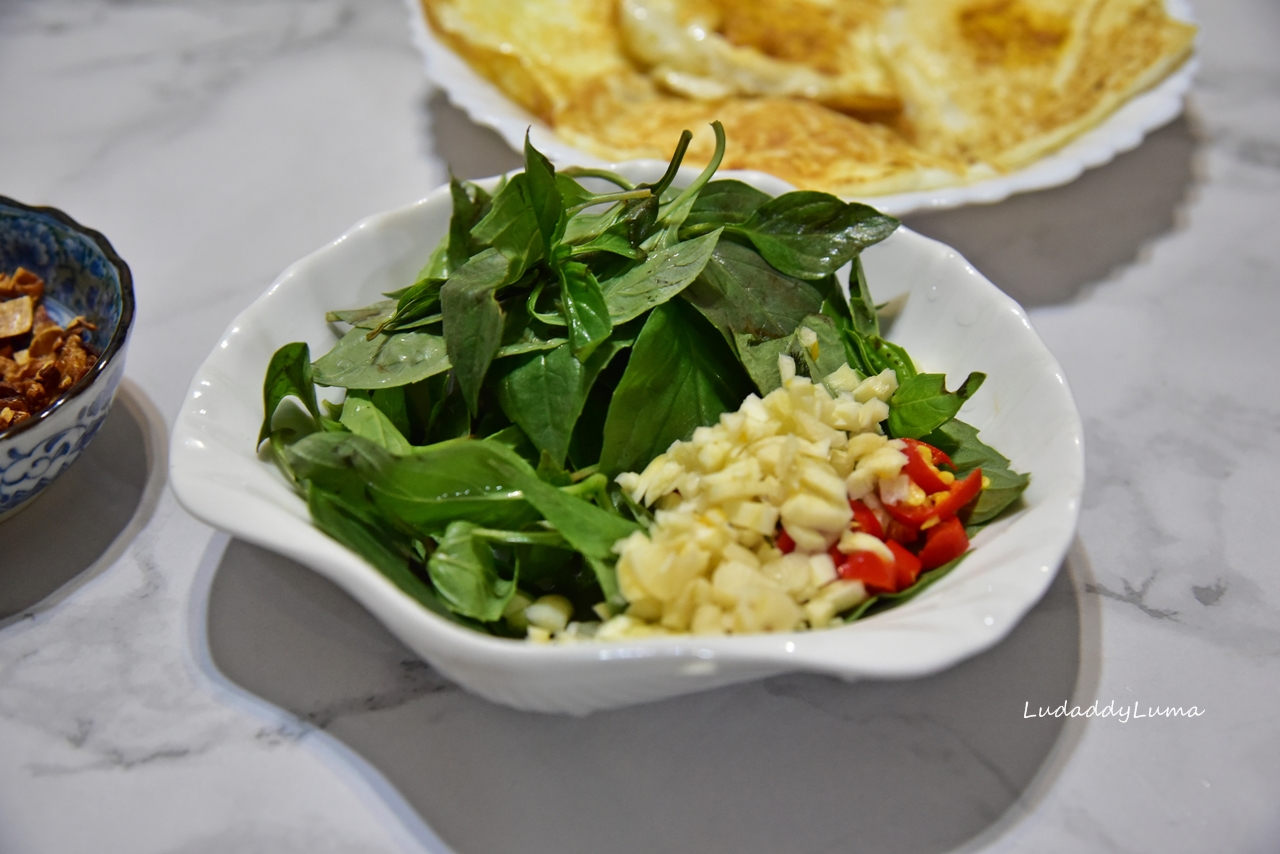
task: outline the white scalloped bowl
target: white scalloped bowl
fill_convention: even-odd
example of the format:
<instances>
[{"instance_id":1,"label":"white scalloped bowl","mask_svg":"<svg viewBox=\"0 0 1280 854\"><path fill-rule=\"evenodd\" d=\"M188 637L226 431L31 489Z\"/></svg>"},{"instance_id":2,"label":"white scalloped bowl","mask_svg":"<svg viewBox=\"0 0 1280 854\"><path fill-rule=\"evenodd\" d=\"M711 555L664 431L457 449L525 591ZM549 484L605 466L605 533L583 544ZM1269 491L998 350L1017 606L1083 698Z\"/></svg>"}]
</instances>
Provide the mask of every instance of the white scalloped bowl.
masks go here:
<instances>
[{"instance_id":1,"label":"white scalloped bowl","mask_svg":"<svg viewBox=\"0 0 1280 854\"><path fill-rule=\"evenodd\" d=\"M1060 186L1075 180L1086 170L1106 164L1120 154L1136 148L1148 134L1173 120L1182 112L1184 100L1198 68L1198 60L1193 56L1157 85L1129 100L1100 124L1059 149L1025 167L994 178L914 192L857 197L884 212L897 216L917 211L948 209L965 205L996 203L1016 194ZM413 39L422 55L428 78L443 90L453 104L466 113L475 123L492 128L516 151L522 151L526 131L534 145L557 165L614 166L587 152L561 141L550 127L515 103L432 34L418 0L407 0ZM1195 22L1188 0L1165 0L1170 15L1182 21ZM717 175L753 183L765 174L746 170L725 170Z\"/></svg>"},{"instance_id":2,"label":"white scalloped bowl","mask_svg":"<svg viewBox=\"0 0 1280 854\"><path fill-rule=\"evenodd\" d=\"M1065 376L1018 306L948 247L904 228L863 255L875 299L908 296L889 337L906 346L923 369L947 372L953 387L974 369L988 373L988 381L960 415L1032 479L1020 510L984 530L974 541L975 551L959 568L907 604L848 626L809 632L708 638L687 636L553 647L497 638L460 627L420 607L364 561L313 526L305 506L274 466L255 455L255 441L262 416L262 382L271 354L284 343L306 340L313 354L325 353L338 338L323 318L327 309L364 304L412 279L447 228L450 211L449 190L444 186L413 206L364 219L340 238L289 267L264 294L236 318L195 375L175 426L171 454L171 480L179 501L194 515L240 538L295 559L341 586L430 664L476 694L522 709L581 714L803 669L848 679L920 677L943 669L998 643L1041 597L1058 568L1074 533L1083 481L1082 427ZM660 168L642 163L619 167L634 181L657 180ZM754 183L768 193L786 189L778 179L763 179Z\"/></svg>"}]
</instances>

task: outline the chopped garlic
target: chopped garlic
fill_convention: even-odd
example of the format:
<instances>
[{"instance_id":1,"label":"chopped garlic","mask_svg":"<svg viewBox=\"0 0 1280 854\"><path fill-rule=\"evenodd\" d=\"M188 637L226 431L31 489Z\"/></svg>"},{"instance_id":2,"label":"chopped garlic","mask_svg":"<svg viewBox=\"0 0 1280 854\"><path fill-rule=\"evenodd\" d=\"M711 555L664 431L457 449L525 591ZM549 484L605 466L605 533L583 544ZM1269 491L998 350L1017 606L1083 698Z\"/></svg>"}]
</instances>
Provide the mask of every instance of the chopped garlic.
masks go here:
<instances>
[{"instance_id":1,"label":"chopped garlic","mask_svg":"<svg viewBox=\"0 0 1280 854\"><path fill-rule=\"evenodd\" d=\"M897 385L892 370L864 379L846 365L817 384L795 374L795 361L785 355L778 357L783 386L763 398L750 394L737 412L725 413L715 425L698 428L688 441L675 443L641 472L621 474L616 480L636 501L655 508L655 523L648 533L636 532L615 545L619 588L629 604L625 614L606 620L593 635L600 640L688 631L700 635L801 629L824 626L868 596L862 583L840 580L828 549L888 551L886 546L868 535L850 531L850 497L873 499L876 488L892 490L907 460L902 442L885 438L881 427ZM796 544L797 551L783 555L772 542L779 523Z\"/></svg>"},{"instance_id":2,"label":"chopped garlic","mask_svg":"<svg viewBox=\"0 0 1280 854\"><path fill-rule=\"evenodd\" d=\"M876 376L867 378L853 392L854 399L861 403L865 403L873 399L878 399L886 404L897 390L898 386L896 375L892 369L887 368Z\"/></svg>"},{"instance_id":3,"label":"chopped garlic","mask_svg":"<svg viewBox=\"0 0 1280 854\"><path fill-rule=\"evenodd\" d=\"M781 379L784 384L788 382L796 377L796 366L793 358L784 354L779 356L778 362Z\"/></svg>"},{"instance_id":4,"label":"chopped garlic","mask_svg":"<svg viewBox=\"0 0 1280 854\"><path fill-rule=\"evenodd\" d=\"M842 553L849 554L859 551L866 551L874 553L887 563L893 564L896 558L885 542L870 534L863 532L856 532L850 530L842 534L838 547Z\"/></svg>"},{"instance_id":5,"label":"chopped garlic","mask_svg":"<svg viewBox=\"0 0 1280 854\"><path fill-rule=\"evenodd\" d=\"M565 629L568 624L573 612L572 604L565 597L558 595L549 595L541 597L524 610L524 617L531 629L535 627L553 633L559 632Z\"/></svg>"},{"instance_id":6,"label":"chopped garlic","mask_svg":"<svg viewBox=\"0 0 1280 854\"><path fill-rule=\"evenodd\" d=\"M823 379L824 385L833 392L854 392L864 379L858 372L846 363L842 365Z\"/></svg>"}]
</instances>

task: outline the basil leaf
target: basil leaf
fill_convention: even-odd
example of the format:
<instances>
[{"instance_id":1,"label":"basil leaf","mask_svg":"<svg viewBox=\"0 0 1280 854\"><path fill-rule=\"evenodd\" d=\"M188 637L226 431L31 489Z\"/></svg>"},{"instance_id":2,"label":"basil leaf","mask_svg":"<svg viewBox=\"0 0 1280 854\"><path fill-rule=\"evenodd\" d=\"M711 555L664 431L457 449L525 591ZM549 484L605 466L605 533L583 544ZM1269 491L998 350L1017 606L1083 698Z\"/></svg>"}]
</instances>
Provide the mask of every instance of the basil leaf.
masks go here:
<instances>
[{"instance_id":1,"label":"basil leaf","mask_svg":"<svg viewBox=\"0 0 1280 854\"><path fill-rule=\"evenodd\" d=\"M567 220L562 240L563 244L575 246L587 243L601 236L618 223L623 209L619 206L600 213L591 213L581 212L571 217Z\"/></svg>"},{"instance_id":2,"label":"basil leaf","mask_svg":"<svg viewBox=\"0 0 1280 854\"><path fill-rule=\"evenodd\" d=\"M354 309L330 311L326 313L326 321L331 323L336 322L344 322L354 327L373 329L378 327L393 315L397 306L397 300L383 300L366 307Z\"/></svg>"},{"instance_id":3,"label":"basil leaf","mask_svg":"<svg viewBox=\"0 0 1280 854\"><path fill-rule=\"evenodd\" d=\"M554 168L548 159L534 148L527 132L524 146L525 170L523 174L527 177L528 199L542 239L542 250L545 257L551 257L553 247L559 240L564 230L564 203L556 177Z\"/></svg>"},{"instance_id":4,"label":"basil leaf","mask_svg":"<svg viewBox=\"0 0 1280 854\"><path fill-rule=\"evenodd\" d=\"M845 363L845 353L840 332L835 322L822 314L812 314L802 319L794 333L786 337L759 341L744 333L735 333L734 340L740 360L762 396L780 387L782 383L777 358L784 354L789 355L796 361L797 373L807 376L816 384ZM815 334L816 340L807 346L801 339L801 329L808 329Z\"/></svg>"},{"instance_id":5,"label":"basil leaf","mask_svg":"<svg viewBox=\"0 0 1280 854\"><path fill-rule=\"evenodd\" d=\"M580 262L566 261L558 265L557 271L561 286L561 299L565 317L568 323L569 341L575 355L584 361L611 333L613 326L607 305L599 284L588 267Z\"/></svg>"},{"instance_id":6,"label":"basil leaf","mask_svg":"<svg viewBox=\"0 0 1280 854\"><path fill-rule=\"evenodd\" d=\"M992 520L1019 498L1029 484L1030 475L1013 471L1008 459L979 439L977 429L962 421L952 420L925 437L924 441L940 449L950 457L956 468L958 478L962 478L980 467L988 483L979 496L967 521L968 526L980 526Z\"/></svg>"},{"instance_id":7,"label":"basil leaf","mask_svg":"<svg viewBox=\"0 0 1280 854\"><path fill-rule=\"evenodd\" d=\"M369 398L378 409L387 416L393 426L402 434L407 437L410 433L410 419L408 399L405 387L399 386L390 388L369 390Z\"/></svg>"},{"instance_id":8,"label":"basil leaf","mask_svg":"<svg viewBox=\"0 0 1280 854\"><path fill-rule=\"evenodd\" d=\"M463 182L451 177L450 188L452 203L452 212L449 229L446 239L445 263L441 269L433 269L434 265L430 263L424 273L443 279L460 269L468 260L482 248L472 236L472 230L490 211L492 200L488 193L480 187L470 182Z\"/></svg>"},{"instance_id":9,"label":"basil leaf","mask_svg":"<svg viewBox=\"0 0 1280 854\"><path fill-rule=\"evenodd\" d=\"M615 230L619 235L624 236L633 247L637 247L651 232L656 222L660 199L653 195L627 199L623 203L613 205L599 213L578 212L568 219L561 239L564 244L579 246L597 238L609 231ZM570 206L566 200L566 208Z\"/></svg>"},{"instance_id":10,"label":"basil leaf","mask_svg":"<svg viewBox=\"0 0 1280 854\"><path fill-rule=\"evenodd\" d=\"M571 434L586 398L586 367L573 353L567 344L555 349L510 360L515 364L505 372L497 384L498 400L507 415L539 449L549 454L557 464L562 464L566 456Z\"/></svg>"},{"instance_id":11,"label":"basil leaf","mask_svg":"<svg viewBox=\"0 0 1280 854\"><path fill-rule=\"evenodd\" d=\"M377 508L426 535L435 536L454 520L464 520L488 527L518 529L538 518L538 512L529 505L518 485L494 472L484 457L471 449L486 440L462 438L419 449L413 455L397 458L370 474L369 492Z\"/></svg>"},{"instance_id":12,"label":"basil leaf","mask_svg":"<svg viewBox=\"0 0 1280 854\"><path fill-rule=\"evenodd\" d=\"M606 418L599 470L612 477L620 472L639 470L676 440L687 439L696 427L714 423L722 413L737 408L752 389L750 379L725 342L693 307L677 300L657 306L648 317L634 345L627 368L616 390Z\"/></svg>"},{"instance_id":13,"label":"basil leaf","mask_svg":"<svg viewBox=\"0 0 1280 854\"><path fill-rule=\"evenodd\" d=\"M948 392L945 387L946 376L942 374L920 374L901 384L889 402L890 411L887 425L891 434L896 438L920 438L940 427L956 415L965 401L975 393L985 380L985 374L973 372L956 392Z\"/></svg>"},{"instance_id":14,"label":"basil leaf","mask_svg":"<svg viewBox=\"0 0 1280 854\"><path fill-rule=\"evenodd\" d=\"M568 343L568 338L549 338L544 340L539 338L522 338L498 348L498 352L493 359L504 359L508 356L523 356L527 353L533 353L554 350L562 344Z\"/></svg>"},{"instance_id":15,"label":"basil leaf","mask_svg":"<svg viewBox=\"0 0 1280 854\"><path fill-rule=\"evenodd\" d=\"M898 221L866 205L844 202L832 195L814 191L796 191L775 198L761 205L746 222L726 226L726 230L750 240L769 263L786 274L806 279L818 279L835 272L855 257L861 250L888 237L899 225Z\"/></svg>"},{"instance_id":16,"label":"basil leaf","mask_svg":"<svg viewBox=\"0 0 1280 854\"><path fill-rule=\"evenodd\" d=\"M863 337L876 337L880 335L879 322L874 301L871 296L861 258L855 259L850 280L849 301L850 316L853 330Z\"/></svg>"},{"instance_id":17,"label":"basil leaf","mask_svg":"<svg viewBox=\"0 0 1280 854\"><path fill-rule=\"evenodd\" d=\"M541 350L552 349L567 340L564 336L565 325L562 315L557 315L558 326L549 325L532 316L529 311L529 295L517 288L518 292L501 300L501 304L505 314L502 344L496 358Z\"/></svg>"},{"instance_id":18,"label":"basil leaf","mask_svg":"<svg viewBox=\"0 0 1280 854\"><path fill-rule=\"evenodd\" d=\"M449 236L447 232L441 239L426 262L417 274L416 279L421 280L431 278L443 279L447 278L450 271L448 260ZM391 292L386 294L388 296L392 296Z\"/></svg>"},{"instance_id":19,"label":"basil leaf","mask_svg":"<svg viewBox=\"0 0 1280 854\"><path fill-rule=\"evenodd\" d=\"M455 521L448 526L427 563L427 569L436 591L445 604L453 611L482 622L494 622L501 618L503 611L517 590L515 580L505 580L498 576L491 547L482 539L473 535L476 525L463 521Z\"/></svg>"},{"instance_id":20,"label":"basil leaf","mask_svg":"<svg viewBox=\"0 0 1280 854\"><path fill-rule=\"evenodd\" d=\"M606 600L615 610L625 606L617 585L613 547L619 541L639 529L638 525L599 508L589 502L542 482L528 464L508 449L481 441L472 444L485 447L478 453L488 455L488 465L504 478L520 485L527 499L584 559L592 569Z\"/></svg>"},{"instance_id":21,"label":"basil leaf","mask_svg":"<svg viewBox=\"0 0 1280 854\"><path fill-rule=\"evenodd\" d=\"M684 290L682 295L716 326L731 333L745 333L758 340L789 336L803 318L819 311L822 304L822 295L809 283L780 273L752 249L729 240L722 240L715 247L697 279Z\"/></svg>"},{"instance_id":22,"label":"basil leaf","mask_svg":"<svg viewBox=\"0 0 1280 854\"><path fill-rule=\"evenodd\" d=\"M371 440L394 455L404 455L412 452L413 448L401 432L386 414L379 409L370 398L368 393L362 390L351 390L345 401L340 422L353 434Z\"/></svg>"},{"instance_id":23,"label":"basil leaf","mask_svg":"<svg viewBox=\"0 0 1280 854\"><path fill-rule=\"evenodd\" d=\"M539 459L540 451L536 448L517 424L512 424L507 427L486 437L486 441L503 445L511 449L527 462L534 463Z\"/></svg>"},{"instance_id":24,"label":"basil leaf","mask_svg":"<svg viewBox=\"0 0 1280 854\"><path fill-rule=\"evenodd\" d=\"M707 264L720 236L718 230L709 234L653 253L641 264L620 277L603 282L600 286L609 316L615 325L634 319L652 308L666 302L683 290L697 278Z\"/></svg>"},{"instance_id":25,"label":"basil leaf","mask_svg":"<svg viewBox=\"0 0 1280 854\"><path fill-rule=\"evenodd\" d=\"M865 376L876 375L886 369L893 369L899 383L904 384L918 373L907 352L900 346L887 341L880 336L878 314L868 288L860 257L855 259L850 281L850 295L847 300L839 287L828 290L821 312L834 321L841 334L848 363Z\"/></svg>"},{"instance_id":26,"label":"basil leaf","mask_svg":"<svg viewBox=\"0 0 1280 854\"><path fill-rule=\"evenodd\" d=\"M314 433L282 451L282 455L299 482L303 483L306 489L319 488L350 502L363 513L374 512L368 503L367 479L394 458L383 448L370 440L347 432L333 433Z\"/></svg>"},{"instance_id":27,"label":"basil leaf","mask_svg":"<svg viewBox=\"0 0 1280 854\"><path fill-rule=\"evenodd\" d=\"M778 365L778 356L789 353L793 342L790 336L760 341L745 333L736 333L734 337L738 358L762 397L781 387L781 377Z\"/></svg>"},{"instance_id":28,"label":"basil leaf","mask_svg":"<svg viewBox=\"0 0 1280 854\"><path fill-rule=\"evenodd\" d=\"M561 197L563 206L567 209L589 202L595 195L584 187L571 177L561 172L555 172L554 179Z\"/></svg>"},{"instance_id":29,"label":"basil leaf","mask_svg":"<svg viewBox=\"0 0 1280 854\"><path fill-rule=\"evenodd\" d=\"M295 443L315 433L347 433L344 429L330 430L329 424L318 424L303 407L295 405L276 406L275 415L271 416L271 433L267 447L271 457L287 479L293 483L298 479L284 452Z\"/></svg>"},{"instance_id":30,"label":"basil leaf","mask_svg":"<svg viewBox=\"0 0 1280 854\"><path fill-rule=\"evenodd\" d=\"M370 341L364 328L353 328L328 352L312 365L314 381L319 385L362 389L385 388L410 384L448 370L450 366L443 337L419 331L400 331L380 334Z\"/></svg>"},{"instance_id":31,"label":"basil leaf","mask_svg":"<svg viewBox=\"0 0 1280 854\"><path fill-rule=\"evenodd\" d=\"M710 182L705 186L693 204L684 222L684 228L711 225L721 225L746 222L759 207L773 197L738 180L725 179Z\"/></svg>"},{"instance_id":32,"label":"basil leaf","mask_svg":"<svg viewBox=\"0 0 1280 854\"><path fill-rule=\"evenodd\" d=\"M618 221L626 223L628 239L635 246L639 247L656 229L660 205L658 193L648 197L629 201L625 204Z\"/></svg>"},{"instance_id":33,"label":"basil leaf","mask_svg":"<svg viewBox=\"0 0 1280 854\"><path fill-rule=\"evenodd\" d=\"M471 434L472 419L454 374L450 373L430 377L424 384L430 391L430 406L423 445L430 445L448 440L466 437Z\"/></svg>"},{"instance_id":34,"label":"basil leaf","mask_svg":"<svg viewBox=\"0 0 1280 854\"><path fill-rule=\"evenodd\" d=\"M558 532L550 530L536 530L514 531L479 528L475 528L473 535L488 542L497 543L508 546L534 546L567 550L569 545Z\"/></svg>"},{"instance_id":35,"label":"basil leaf","mask_svg":"<svg viewBox=\"0 0 1280 854\"><path fill-rule=\"evenodd\" d=\"M574 248L573 255L577 256L595 252L604 252L609 253L633 260L643 260L647 254L632 244L629 239L629 223L620 222L612 225L606 230L588 241L580 244Z\"/></svg>"},{"instance_id":36,"label":"basil leaf","mask_svg":"<svg viewBox=\"0 0 1280 854\"><path fill-rule=\"evenodd\" d=\"M566 338L557 337L546 339L542 339L529 332L511 343L500 347L494 358L498 359L535 352L552 350L568 342Z\"/></svg>"},{"instance_id":37,"label":"basil leaf","mask_svg":"<svg viewBox=\"0 0 1280 854\"><path fill-rule=\"evenodd\" d=\"M529 178L525 172L511 178L493 197L492 206L487 215L471 230L471 236L482 245L497 250L510 262L507 276L499 285L516 280L534 264L546 257L546 242L541 232L538 214L534 209L529 192Z\"/></svg>"},{"instance_id":38,"label":"basil leaf","mask_svg":"<svg viewBox=\"0 0 1280 854\"><path fill-rule=\"evenodd\" d=\"M618 347L620 356L612 360L591 385L588 395L574 428L569 447L569 460L576 469L583 469L598 463L602 447L604 426L613 396L629 361L629 348L644 323L641 319L616 330L614 334L592 357L592 361L599 358L602 352L613 347L623 333L623 327L632 330L626 343Z\"/></svg>"},{"instance_id":39,"label":"basil leaf","mask_svg":"<svg viewBox=\"0 0 1280 854\"><path fill-rule=\"evenodd\" d=\"M514 364L502 376L497 385L498 401L507 415L540 450L548 454L556 465L563 465L573 431L581 414L593 382L613 357L630 343L611 340L597 349L585 363L579 360L566 345L549 351L511 360Z\"/></svg>"},{"instance_id":40,"label":"basil leaf","mask_svg":"<svg viewBox=\"0 0 1280 854\"><path fill-rule=\"evenodd\" d=\"M308 344L301 342L283 345L272 356L265 377L263 390L264 416L257 442L258 446L270 436L272 418L280 403L288 396L296 396L306 407L308 411L318 422L321 418L315 394Z\"/></svg>"},{"instance_id":41,"label":"basil leaf","mask_svg":"<svg viewBox=\"0 0 1280 854\"><path fill-rule=\"evenodd\" d=\"M353 471L363 479L371 477L387 465L391 464L394 459L383 447L368 439L351 433L318 432L310 435L287 447L285 453L291 467L300 480L316 480L324 477L324 471Z\"/></svg>"},{"instance_id":42,"label":"basil leaf","mask_svg":"<svg viewBox=\"0 0 1280 854\"><path fill-rule=\"evenodd\" d=\"M311 516L318 528L343 545L360 555L408 596L435 613L473 628L480 628L469 620L458 619L441 601L434 590L409 568L416 562L411 540L390 526L362 510L356 505L330 493L314 487L308 492L308 506Z\"/></svg>"},{"instance_id":43,"label":"basil leaf","mask_svg":"<svg viewBox=\"0 0 1280 854\"><path fill-rule=\"evenodd\" d=\"M564 469L563 465L555 460L547 450L542 449L535 470L540 480L553 486L562 487L571 485L572 478L568 471Z\"/></svg>"},{"instance_id":44,"label":"basil leaf","mask_svg":"<svg viewBox=\"0 0 1280 854\"><path fill-rule=\"evenodd\" d=\"M404 291L398 299L395 311L384 327L372 327L379 330L402 329L428 318L438 312L440 303L440 292L445 280L430 278L420 280Z\"/></svg>"},{"instance_id":45,"label":"basil leaf","mask_svg":"<svg viewBox=\"0 0 1280 854\"><path fill-rule=\"evenodd\" d=\"M528 589L558 589L569 593L574 587L590 587L590 584L582 584L580 574L583 569L583 561L579 555L566 544L560 547L541 545L518 545L512 549L520 582Z\"/></svg>"},{"instance_id":46,"label":"basil leaf","mask_svg":"<svg viewBox=\"0 0 1280 854\"><path fill-rule=\"evenodd\" d=\"M543 482L529 464L507 446L485 440L472 439L452 443L440 453L454 463L482 476L477 482L508 484L518 490L529 504L533 505L573 548L589 557L612 561L614 544L636 530L637 526L586 501ZM404 467L421 459L410 458L396 461L395 466ZM515 528L519 526L485 526Z\"/></svg>"},{"instance_id":47,"label":"basil leaf","mask_svg":"<svg viewBox=\"0 0 1280 854\"><path fill-rule=\"evenodd\" d=\"M832 319L839 331L848 364L865 377L873 375L878 372L872 370L871 366L864 353L865 341L853 328L853 319L848 303L844 298L842 290L828 295L824 300L821 311L826 316Z\"/></svg>"},{"instance_id":48,"label":"basil leaf","mask_svg":"<svg viewBox=\"0 0 1280 854\"><path fill-rule=\"evenodd\" d=\"M541 515L590 564L607 599L617 607L620 602L613 566L613 544L638 530L638 526L540 480L534 469L508 446L487 440L464 439L423 449L413 456L398 458L383 469L369 487L377 507L425 532L439 531L458 519L487 527L517 530Z\"/></svg>"},{"instance_id":49,"label":"basil leaf","mask_svg":"<svg viewBox=\"0 0 1280 854\"><path fill-rule=\"evenodd\" d=\"M490 364L500 346L504 327L504 315L496 297L496 290L508 279L509 259L495 249L488 249L469 260L441 289L441 306L444 314L443 331L446 348L466 404L473 416L477 413L480 388Z\"/></svg>"}]
</instances>

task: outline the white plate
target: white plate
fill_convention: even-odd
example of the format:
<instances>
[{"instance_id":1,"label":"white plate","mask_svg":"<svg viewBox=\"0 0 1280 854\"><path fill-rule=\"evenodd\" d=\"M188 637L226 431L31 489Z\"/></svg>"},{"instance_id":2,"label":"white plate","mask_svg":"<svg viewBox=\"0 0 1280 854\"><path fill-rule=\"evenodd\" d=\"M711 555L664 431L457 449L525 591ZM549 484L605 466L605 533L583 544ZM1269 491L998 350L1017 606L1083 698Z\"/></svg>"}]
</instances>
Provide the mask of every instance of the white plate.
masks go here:
<instances>
[{"instance_id":1,"label":"white plate","mask_svg":"<svg viewBox=\"0 0 1280 854\"><path fill-rule=\"evenodd\" d=\"M1105 121L1062 148L1022 169L994 178L971 183L916 192L860 197L880 210L895 216L922 210L939 210L971 204L999 202L1014 194L1060 186L1076 179L1087 169L1097 167L1138 146L1146 135L1179 116L1199 62L1194 56L1158 85L1130 100ZM561 141L550 128L507 97L431 33L418 0L407 0L414 41L423 55L428 78L441 88L452 102L478 124L492 128L516 151L522 151L527 130L535 147L559 165L610 166L601 159ZM1165 0L1170 15L1191 23L1192 11L1186 0ZM761 172L724 170L718 177L735 177L752 184Z\"/></svg>"},{"instance_id":2,"label":"white plate","mask_svg":"<svg viewBox=\"0 0 1280 854\"><path fill-rule=\"evenodd\" d=\"M171 480L179 500L194 515L243 539L284 554L324 575L355 597L405 643L439 670L479 695L520 708L577 713L667 697L793 670L817 671L852 680L863 677L905 678L933 673L977 653L1001 640L1043 594L1064 556L1075 527L1083 481L1082 427L1065 378L1020 308L948 247L905 229L863 254L871 288L877 300L909 295L891 333L925 369L948 372L953 387L974 369L990 376L961 414L1019 470L1033 473L1023 509L980 533L973 553L958 569L908 604L847 627L802 633L711 638L677 637L569 646L544 646L492 637L457 626L422 608L361 559L311 525L306 507L272 464L255 455L265 369L273 352L286 342L307 341L314 357L326 352L338 338L324 318L326 310L366 304L413 279L445 231L450 213L450 193L445 186L411 207L370 217L330 244L289 267L267 292L235 319L193 380L173 432ZM656 181L660 167L622 164L619 171L636 181ZM761 189L777 191L776 178Z\"/></svg>"}]
</instances>

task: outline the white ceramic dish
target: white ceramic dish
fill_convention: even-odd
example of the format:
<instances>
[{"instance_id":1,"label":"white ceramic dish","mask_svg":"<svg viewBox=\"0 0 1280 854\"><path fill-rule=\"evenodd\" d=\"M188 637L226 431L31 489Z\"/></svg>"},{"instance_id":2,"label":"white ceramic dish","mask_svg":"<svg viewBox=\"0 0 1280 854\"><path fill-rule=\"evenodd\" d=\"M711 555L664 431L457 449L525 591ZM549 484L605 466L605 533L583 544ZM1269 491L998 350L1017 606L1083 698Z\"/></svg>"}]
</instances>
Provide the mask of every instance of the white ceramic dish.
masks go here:
<instances>
[{"instance_id":1,"label":"white ceramic dish","mask_svg":"<svg viewBox=\"0 0 1280 854\"><path fill-rule=\"evenodd\" d=\"M1014 194L1050 188L1072 182L1086 170L1108 163L1119 154L1136 148L1149 133L1173 120L1182 112L1184 99L1199 64L1194 56L1161 83L1131 100L1098 126L1057 151L1020 170L983 181L917 192L866 197L861 199L894 216L922 210L939 210L966 205L999 202ZM414 41L423 56L428 78L441 88L452 102L478 124L493 128L515 151L521 151L527 130L535 146L558 165L611 166L605 161L561 141L550 128L507 97L431 33L418 0L407 0ZM1186 0L1166 0L1170 15L1192 22L1192 10ZM752 184L762 173L725 170L719 177L736 177Z\"/></svg>"},{"instance_id":2,"label":"white ceramic dish","mask_svg":"<svg viewBox=\"0 0 1280 854\"><path fill-rule=\"evenodd\" d=\"M1032 478L1022 510L981 532L972 555L954 572L906 605L849 626L803 633L707 638L682 637L548 647L492 637L457 626L423 609L353 553L312 526L306 508L273 465L253 453L262 413L262 380L271 354L288 341L306 341L317 357L338 339L323 317L328 309L365 304L413 279L447 228L451 200L446 186L413 206L366 219L331 244L290 266L267 292L234 320L194 378L174 429L170 472L177 497L194 515L249 542L277 551L321 573L354 596L406 644L443 673L486 698L524 709L578 713L656 699L799 669L849 678L911 678L935 672L988 648L1004 637L1046 590L1073 536L1083 482L1082 427L1064 375L1018 306L946 246L904 229L863 255L875 298L908 295L890 336L905 345L924 369L948 372L953 387L972 370L986 371L990 379L960 415ZM625 163L619 170L635 181L658 179L660 167ZM778 192L781 181L759 181L762 190Z\"/></svg>"}]
</instances>

